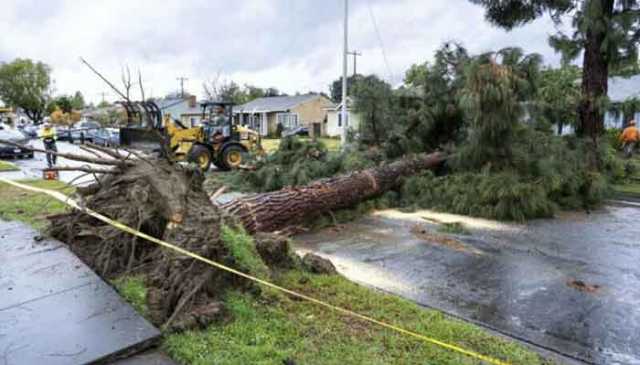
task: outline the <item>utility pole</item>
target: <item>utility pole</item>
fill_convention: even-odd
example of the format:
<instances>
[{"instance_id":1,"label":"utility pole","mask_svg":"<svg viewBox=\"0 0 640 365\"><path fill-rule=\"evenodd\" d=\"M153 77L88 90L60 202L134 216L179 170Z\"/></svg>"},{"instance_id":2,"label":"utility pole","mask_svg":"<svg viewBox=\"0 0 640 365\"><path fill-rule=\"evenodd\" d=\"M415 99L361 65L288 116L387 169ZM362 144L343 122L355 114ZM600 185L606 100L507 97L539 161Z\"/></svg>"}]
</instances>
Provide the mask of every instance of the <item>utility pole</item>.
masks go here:
<instances>
[{"instance_id":1,"label":"utility pole","mask_svg":"<svg viewBox=\"0 0 640 365\"><path fill-rule=\"evenodd\" d=\"M349 55L353 56L353 75L356 76L357 72L357 58L358 56L362 56L362 53L355 50L354 51L348 52L346 53Z\"/></svg>"},{"instance_id":2,"label":"utility pole","mask_svg":"<svg viewBox=\"0 0 640 365\"><path fill-rule=\"evenodd\" d=\"M184 98L184 82L188 80L188 78L184 77L177 77L179 78L175 78L179 81L180 85L181 94L181 98Z\"/></svg>"},{"instance_id":3,"label":"utility pole","mask_svg":"<svg viewBox=\"0 0 640 365\"><path fill-rule=\"evenodd\" d=\"M105 91L98 93L97 94L101 96L101 102L103 103L105 102L105 98L107 94L107 92L103 92Z\"/></svg>"},{"instance_id":4,"label":"utility pole","mask_svg":"<svg viewBox=\"0 0 640 365\"><path fill-rule=\"evenodd\" d=\"M341 143L342 149L346 149L347 139L348 124L347 115L347 68L348 46L348 0L344 0L344 24L343 47L343 65L342 82L342 101L341 116L342 124Z\"/></svg>"}]
</instances>

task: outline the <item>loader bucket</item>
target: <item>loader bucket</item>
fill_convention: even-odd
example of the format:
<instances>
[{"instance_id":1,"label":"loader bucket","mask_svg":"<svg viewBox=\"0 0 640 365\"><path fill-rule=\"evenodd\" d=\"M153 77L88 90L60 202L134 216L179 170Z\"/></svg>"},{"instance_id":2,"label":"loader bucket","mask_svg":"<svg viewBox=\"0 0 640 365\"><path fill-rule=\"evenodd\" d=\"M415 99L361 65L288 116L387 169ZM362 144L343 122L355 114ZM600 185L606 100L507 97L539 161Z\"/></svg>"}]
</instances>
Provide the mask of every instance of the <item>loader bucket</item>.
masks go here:
<instances>
[{"instance_id":1,"label":"loader bucket","mask_svg":"<svg viewBox=\"0 0 640 365\"><path fill-rule=\"evenodd\" d=\"M120 144L123 146L138 150L149 152L152 151L159 150L161 147L163 139L161 130L144 128L130 127L125 127L120 129Z\"/></svg>"}]
</instances>

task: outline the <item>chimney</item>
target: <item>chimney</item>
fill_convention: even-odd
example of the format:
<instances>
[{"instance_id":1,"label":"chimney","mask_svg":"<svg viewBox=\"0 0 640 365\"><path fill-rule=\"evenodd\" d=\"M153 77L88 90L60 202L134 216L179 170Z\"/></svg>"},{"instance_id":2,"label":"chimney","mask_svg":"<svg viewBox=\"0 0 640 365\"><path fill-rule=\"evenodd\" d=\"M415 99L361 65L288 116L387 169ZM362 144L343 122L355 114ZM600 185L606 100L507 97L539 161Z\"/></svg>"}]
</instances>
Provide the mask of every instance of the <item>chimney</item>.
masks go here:
<instances>
[{"instance_id":1,"label":"chimney","mask_svg":"<svg viewBox=\"0 0 640 365\"><path fill-rule=\"evenodd\" d=\"M196 107L196 96L194 95L190 95L189 98L189 107L193 108Z\"/></svg>"}]
</instances>

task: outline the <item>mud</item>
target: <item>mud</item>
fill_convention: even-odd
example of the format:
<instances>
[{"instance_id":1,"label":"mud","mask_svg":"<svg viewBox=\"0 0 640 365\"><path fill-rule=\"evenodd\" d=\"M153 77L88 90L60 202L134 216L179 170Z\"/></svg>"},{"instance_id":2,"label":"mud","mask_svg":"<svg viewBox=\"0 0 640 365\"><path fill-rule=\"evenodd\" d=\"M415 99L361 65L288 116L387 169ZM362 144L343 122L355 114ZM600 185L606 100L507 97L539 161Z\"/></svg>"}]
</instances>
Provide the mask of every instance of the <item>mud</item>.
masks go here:
<instances>
[{"instance_id":1,"label":"mud","mask_svg":"<svg viewBox=\"0 0 640 365\"><path fill-rule=\"evenodd\" d=\"M528 343L534 343L538 349L550 349L563 355L563 359L579 359L586 363L609 364L640 364L640 241L639 209L615 206L588 214L580 213L564 214L557 219L535 221L527 225L507 224L486 220L425 211L409 214L391 210L378 212L348 224L339 232L328 229L296 237L296 248L302 252L314 252L332 260L340 273L355 281L406 297L417 302L482 325ZM455 249L456 245L437 244L411 232L416 225L423 224L432 232L438 230L438 224L424 223L430 220L437 222L462 222L470 235L444 235L482 253L477 255Z\"/></svg>"}]
</instances>

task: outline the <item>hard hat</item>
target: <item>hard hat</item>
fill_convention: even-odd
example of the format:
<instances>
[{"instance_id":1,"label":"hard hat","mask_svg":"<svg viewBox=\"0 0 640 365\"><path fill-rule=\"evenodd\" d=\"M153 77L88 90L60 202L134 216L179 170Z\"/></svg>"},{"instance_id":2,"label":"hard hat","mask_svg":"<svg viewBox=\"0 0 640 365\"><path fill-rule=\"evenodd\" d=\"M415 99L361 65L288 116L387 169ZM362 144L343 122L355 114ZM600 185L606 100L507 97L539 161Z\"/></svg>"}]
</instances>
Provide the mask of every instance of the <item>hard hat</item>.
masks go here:
<instances>
[{"instance_id":1,"label":"hard hat","mask_svg":"<svg viewBox=\"0 0 640 365\"><path fill-rule=\"evenodd\" d=\"M636 124L635 120L631 120L628 124L628 125L633 126L637 125Z\"/></svg>"}]
</instances>

